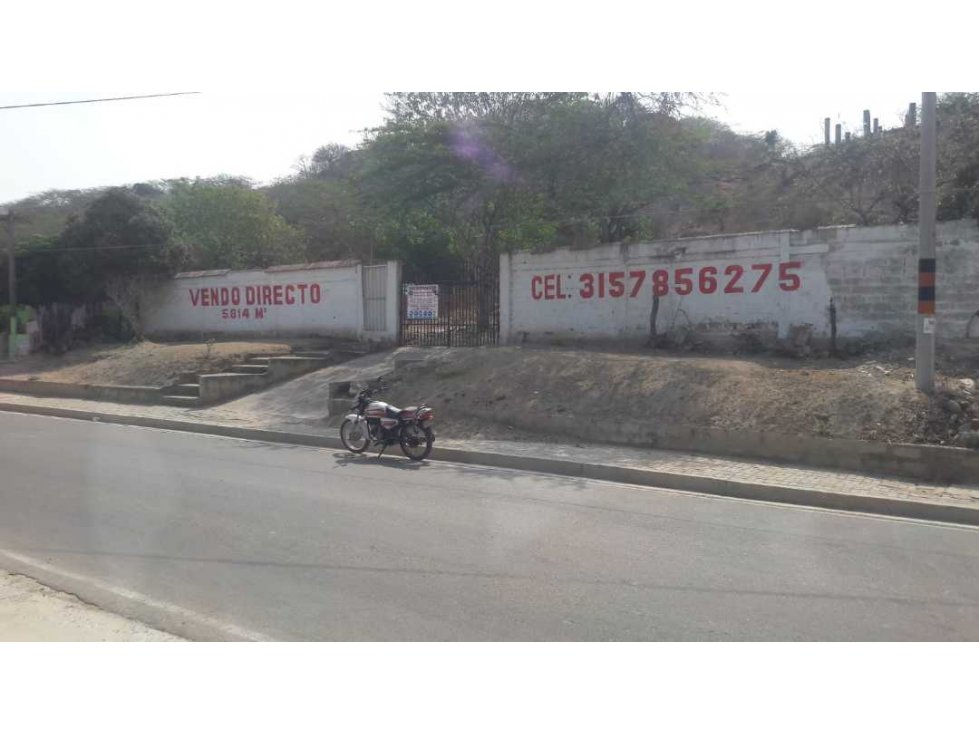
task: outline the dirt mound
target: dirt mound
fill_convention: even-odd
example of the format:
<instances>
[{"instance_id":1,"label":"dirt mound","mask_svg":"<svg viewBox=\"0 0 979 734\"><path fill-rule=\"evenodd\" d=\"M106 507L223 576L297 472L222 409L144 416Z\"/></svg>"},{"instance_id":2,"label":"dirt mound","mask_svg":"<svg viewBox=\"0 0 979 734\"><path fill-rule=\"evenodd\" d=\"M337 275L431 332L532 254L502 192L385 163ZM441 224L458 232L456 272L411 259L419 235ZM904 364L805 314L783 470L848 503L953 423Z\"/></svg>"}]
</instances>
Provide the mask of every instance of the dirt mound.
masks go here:
<instances>
[{"instance_id":1,"label":"dirt mound","mask_svg":"<svg viewBox=\"0 0 979 734\"><path fill-rule=\"evenodd\" d=\"M444 429L487 438L517 436L506 420L515 410L555 414L586 422L596 416L665 424L893 442L958 443L957 436L979 422L974 390L964 389L957 381L967 376L965 362L957 367L958 375L941 375L942 390L932 400L916 391L907 352L896 352L883 358L796 360L767 357L739 358L680 356L654 352L629 354L514 347L446 350L427 365L403 370L393 379L386 398L399 405L425 401L436 407ZM466 414L473 407L481 413L479 421ZM979 372L979 362L973 362L972 372ZM486 425L487 414L494 425Z\"/></svg>"}]
</instances>

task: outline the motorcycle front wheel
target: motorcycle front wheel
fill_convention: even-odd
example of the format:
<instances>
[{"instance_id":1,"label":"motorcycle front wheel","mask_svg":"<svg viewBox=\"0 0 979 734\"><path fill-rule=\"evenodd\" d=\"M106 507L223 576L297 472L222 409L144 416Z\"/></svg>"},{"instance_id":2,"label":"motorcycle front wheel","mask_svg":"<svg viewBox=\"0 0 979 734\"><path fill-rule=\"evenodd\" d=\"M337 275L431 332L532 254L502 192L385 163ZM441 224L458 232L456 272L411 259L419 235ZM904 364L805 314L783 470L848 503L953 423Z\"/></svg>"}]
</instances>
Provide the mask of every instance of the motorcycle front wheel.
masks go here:
<instances>
[{"instance_id":1,"label":"motorcycle front wheel","mask_svg":"<svg viewBox=\"0 0 979 734\"><path fill-rule=\"evenodd\" d=\"M361 453L365 451L369 445L370 439L363 421L356 423L349 419L345 419L340 427L340 438L345 448L354 453Z\"/></svg>"},{"instance_id":2,"label":"motorcycle front wheel","mask_svg":"<svg viewBox=\"0 0 979 734\"><path fill-rule=\"evenodd\" d=\"M430 428L422 428L414 424L409 424L402 429L399 440L403 452L411 461L422 461L429 455L433 447L434 435Z\"/></svg>"}]
</instances>

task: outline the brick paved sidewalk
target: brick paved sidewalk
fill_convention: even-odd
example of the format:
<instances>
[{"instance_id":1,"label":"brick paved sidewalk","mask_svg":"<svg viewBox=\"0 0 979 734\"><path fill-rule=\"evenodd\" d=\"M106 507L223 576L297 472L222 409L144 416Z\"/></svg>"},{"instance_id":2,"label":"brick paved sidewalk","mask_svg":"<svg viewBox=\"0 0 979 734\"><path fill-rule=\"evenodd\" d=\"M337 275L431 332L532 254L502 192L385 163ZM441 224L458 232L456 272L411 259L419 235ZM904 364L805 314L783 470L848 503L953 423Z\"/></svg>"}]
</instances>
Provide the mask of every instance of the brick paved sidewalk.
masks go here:
<instances>
[{"instance_id":1,"label":"brick paved sidewalk","mask_svg":"<svg viewBox=\"0 0 979 734\"><path fill-rule=\"evenodd\" d=\"M794 467L765 462L673 451L596 445L572 444L565 445L523 442L474 441L441 441L442 445L512 454L536 456L626 467L749 483L849 494L855 494L979 507L979 486L949 486L805 467Z\"/></svg>"},{"instance_id":2,"label":"brick paved sidewalk","mask_svg":"<svg viewBox=\"0 0 979 734\"><path fill-rule=\"evenodd\" d=\"M439 437L439 446L569 460L581 463L594 463L742 482L830 492L979 507L979 486L946 486L821 469L787 466L764 462L671 451L574 443L560 444L511 441L463 440ZM122 416L140 416L218 425L336 436L336 429L327 427L324 421L283 422L274 418L270 420L250 407L252 403L237 401L210 408L190 408L131 405L82 400L43 398L16 394L0 393L0 403L44 406L105 413Z\"/></svg>"}]
</instances>

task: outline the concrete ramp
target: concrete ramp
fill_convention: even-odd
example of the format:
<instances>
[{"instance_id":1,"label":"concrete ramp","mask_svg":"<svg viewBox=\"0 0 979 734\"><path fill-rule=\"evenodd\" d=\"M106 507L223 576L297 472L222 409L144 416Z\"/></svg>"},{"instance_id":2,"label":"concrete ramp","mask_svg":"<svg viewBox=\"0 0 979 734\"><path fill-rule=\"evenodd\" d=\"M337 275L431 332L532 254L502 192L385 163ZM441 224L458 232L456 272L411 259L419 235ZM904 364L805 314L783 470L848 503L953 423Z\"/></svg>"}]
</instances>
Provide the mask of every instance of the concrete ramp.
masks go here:
<instances>
[{"instance_id":1,"label":"concrete ramp","mask_svg":"<svg viewBox=\"0 0 979 734\"><path fill-rule=\"evenodd\" d=\"M202 418L206 416L248 424L255 422L272 423L283 426L300 424L325 423L330 411L331 385L344 382L361 384L394 371L397 362L434 357L441 350L404 347L397 349L374 353L315 371L281 384L199 412Z\"/></svg>"}]
</instances>

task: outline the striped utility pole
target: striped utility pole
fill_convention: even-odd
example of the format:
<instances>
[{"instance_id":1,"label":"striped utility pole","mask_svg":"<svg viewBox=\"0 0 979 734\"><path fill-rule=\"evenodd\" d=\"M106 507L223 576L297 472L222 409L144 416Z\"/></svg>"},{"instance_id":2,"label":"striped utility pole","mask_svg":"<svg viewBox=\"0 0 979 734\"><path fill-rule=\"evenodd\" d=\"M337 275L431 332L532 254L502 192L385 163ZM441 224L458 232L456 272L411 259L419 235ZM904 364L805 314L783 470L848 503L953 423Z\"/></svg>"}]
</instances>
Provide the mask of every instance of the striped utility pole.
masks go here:
<instances>
[{"instance_id":1,"label":"striped utility pole","mask_svg":"<svg viewBox=\"0 0 979 734\"><path fill-rule=\"evenodd\" d=\"M924 92L922 96L919 191L919 246L917 324L916 337L916 387L927 394L934 392L935 352L936 270L935 238L936 234L936 165L937 151L936 128L936 92Z\"/></svg>"}]
</instances>

